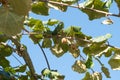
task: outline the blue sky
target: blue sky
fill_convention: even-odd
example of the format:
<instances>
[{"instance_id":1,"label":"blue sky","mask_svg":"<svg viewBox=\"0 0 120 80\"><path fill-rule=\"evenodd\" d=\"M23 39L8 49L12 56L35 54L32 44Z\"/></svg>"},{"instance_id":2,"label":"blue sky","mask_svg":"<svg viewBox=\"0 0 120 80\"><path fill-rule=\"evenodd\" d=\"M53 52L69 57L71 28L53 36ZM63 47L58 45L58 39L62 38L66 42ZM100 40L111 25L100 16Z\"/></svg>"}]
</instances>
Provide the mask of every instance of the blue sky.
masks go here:
<instances>
[{"instance_id":1,"label":"blue sky","mask_svg":"<svg viewBox=\"0 0 120 80\"><path fill-rule=\"evenodd\" d=\"M30 13L30 17L31 16L38 19L43 20L47 20L51 18L57 19L63 21L65 23L65 27L68 27L72 25L79 26L82 28L82 32L93 37L95 37L107 34L107 33L111 33L113 38L109 39L110 44L115 46L120 47L120 40L119 36L120 32L120 22L119 24L120 18L114 17L110 17L114 22L114 24L110 25L104 25L100 23L107 18L103 18L91 21L88 20L88 16L80 11L80 10L73 8L68 8L68 10L67 12L63 12L52 9L50 11L50 15L48 16L43 16L37 15ZM46 52L50 65L52 69L56 69L62 74L66 76L65 79L66 80L81 80L84 76L84 74L80 74L76 72L72 71L72 69L71 67L77 59L74 59L71 54L67 53L62 56L63 57L57 58L53 55L52 54L49 49L44 49L45 53ZM39 49L38 45L34 45L32 41L27 37L29 36L23 36L22 43L26 45L27 45L29 53L31 57L37 73L40 73L43 68L47 67L44 57L42 54L41 50ZM120 79L120 75L119 77L120 71L115 71L111 70L110 67L107 62L110 59L104 59L104 57L102 57L101 60L105 65L107 67L110 69L111 76L113 78L109 79L105 78L104 74L103 76L103 80L116 80ZM95 65L94 70L96 71L100 71L100 66L95 60L94 67ZM12 63L10 63L14 66L16 66L16 64L20 64L13 58L11 59L10 59ZM110 12L114 13L118 13L118 11L114 11L114 9L116 9L115 4L112 4L113 8L111 8ZM22 58L18 57L22 62L23 62ZM82 49L81 52L82 54Z\"/></svg>"}]
</instances>

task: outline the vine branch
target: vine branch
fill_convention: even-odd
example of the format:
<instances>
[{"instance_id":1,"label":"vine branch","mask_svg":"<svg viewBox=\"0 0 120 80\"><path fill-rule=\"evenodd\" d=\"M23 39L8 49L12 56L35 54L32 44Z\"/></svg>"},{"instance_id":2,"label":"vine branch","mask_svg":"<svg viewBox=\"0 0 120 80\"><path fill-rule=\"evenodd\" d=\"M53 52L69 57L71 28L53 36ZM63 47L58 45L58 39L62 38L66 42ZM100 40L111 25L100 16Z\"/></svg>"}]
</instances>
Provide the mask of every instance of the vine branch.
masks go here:
<instances>
[{"instance_id":1,"label":"vine branch","mask_svg":"<svg viewBox=\"0 0 120 80\"><path fill-rule=\"evenodd\" d=\"M23 58L30 71L31 77L30 75L31 79L32 80L37 80L36 73L35 75L35 70L30 57L28 53L26 48L16 39L16 36L12 37L10 37L10 39L16 46L18 54L20 54Z\"/></svg>"},{"instance_id":2,"label":"vine branch","mask_svg":"<svg viewBox=\"0 0 120 80\"><path fill-rule=\"evenodd\" d=\"M105 66L104 65L97 57L93 56L95 60L97 60L101 66Z\"/></svg>"},{"instance_id":3,"label":"vine branch","mask_svg":"<svg viewBox=\"0 0 120 80\"><path fill-rule=\"evenodd\" d=\"M48 69L50 70L50 67L49 62L45 53L41 45L40 44L39 42L38 45L42 52L46 61Z\"/></svg>"},{"instance_id":4,"label":"vine branch","mask_svg":"<svg viewBox=\"0 0 120 80\"><path fill-rule=\"evenodd\" d=\"M100 13L104 14L108 16L111 16L120 17L120 14L115 14L107 12L101 10L93 9L95 8L82 7L78 5L70 5L65 3L52 1L48 0L38 0L40 1L49 3L53 4L57 4L58 5L71 7L75 8L88 10Z\"/></svg>"},{"instance_id":5,"label":"vine branch","mask_svg":"<svg viewBox=\"0 0 120 80\"><path fill-rule=\"evenodd\" d=\"M44 56L45 60L47 64L48 69L50 70L51 69L50 66L49 62L45 53L42 47L38 41L38 45L42 52ZM39 33L30 32L26 29L24 27L24 30L28 33L24 35L30 35L34 34L34 35ZM23 35L23 34L22 33L22 35Z\"/></svg>"}]
</instances>

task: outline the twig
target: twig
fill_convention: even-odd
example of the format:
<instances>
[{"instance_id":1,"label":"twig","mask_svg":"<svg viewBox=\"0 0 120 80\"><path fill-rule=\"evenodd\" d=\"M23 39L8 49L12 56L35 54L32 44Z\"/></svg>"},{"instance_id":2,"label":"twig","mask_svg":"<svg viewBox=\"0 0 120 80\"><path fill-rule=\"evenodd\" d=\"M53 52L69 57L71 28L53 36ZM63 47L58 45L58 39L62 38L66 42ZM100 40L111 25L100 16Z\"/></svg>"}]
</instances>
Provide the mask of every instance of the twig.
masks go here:
<instances>
[{"instance_id":1,"label":"twig","mask_svg":"<svg viewBox=\"0 0 120 80\"><path fill-rule=\"evenodd\" d=\"M97 57L93 56L95 60L97 60L101 66L105 66L104 65Z\"/></svg>"},{"instance_id":2,"label":"twig","mask_svg":"<svg viewBox=\"0 0 120 80\"><path fill-rule=\"evenodd\" d=\"M91 68L90 68L93 74L95 71Z\"/></svg>"},{"instance_id":3,"label":"twig","mask_svg":"<svg viewBox=\"0 0 120 80\"><path fill-rule=\"evenodd\" d=\"M13 53L12 55L22 66L23 64Z\"/></svg>"},{"instance_id":4,"label":"twig","mask_svg":"<svg viewBox=\"0 0 120 80\"><path fill-rule=\"evenodd\" d=\"M85 59L80 53L80 58L82 58L85 62Z\"/></svg>"},{"instance_id":5,"label":"twig","mask_svg":"<svg viewBox=\"0 0 120 80\"><path fill-rule=\"evenodd\" d=\"M45 58L47 65L47 66L50 71L50 67L49 62L45 53L41 45L40 44L39 42L38 45L40 48Z\"/></svg>"},{"instance_id":6,"label":"twig","mask_svg":"<svg viewBox=\"0 0 120 80\"><path fill-rule=\"evenodd\" d=\"M17 40L15 36L13 37L8 38L13 42L14 42L15 46L16 44L17 51L20 55L21 54L24 60L30 71L31 75L30 78L31 76L31 80L37 80L36 73L35 75L35 70L30 57L27 51L21 43Z\"/></svg>"},{"instance_id":7,"label":"twig","mask_svg":"<svg viewBox=\"0 0 120 80\"><path fill-rule=\"evenodd\" d=\"M115 49L119 49L120 51L120 48L113 46L108 44L107 46L108 46Z\"/></svg>"},{"instance_id":8,"label":"twig","mask_svg":"<svg viewBox=\"0 0 120 80\"><path fill-rule=\"evenodd\" d=\"M47 2L53 4L55 4L65 6L76 8L80 9L84 9L96 12L100 13L111 16L120 17L120 14L115 14L103 11L91 8L85 7L81 7L77 5L78 6L74 5L70 5L65 3L52 1L46 0L40 0L38 1Z\"/></svg>"}]
</instances>

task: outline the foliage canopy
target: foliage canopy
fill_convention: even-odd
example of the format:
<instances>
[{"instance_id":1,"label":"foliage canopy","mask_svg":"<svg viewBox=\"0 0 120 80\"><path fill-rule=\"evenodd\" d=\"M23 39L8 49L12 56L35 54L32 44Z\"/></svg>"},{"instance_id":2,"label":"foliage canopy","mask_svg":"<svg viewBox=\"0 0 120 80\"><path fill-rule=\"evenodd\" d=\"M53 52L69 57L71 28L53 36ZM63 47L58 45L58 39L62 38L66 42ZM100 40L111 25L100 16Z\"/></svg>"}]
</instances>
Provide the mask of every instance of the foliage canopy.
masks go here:
<instances>
[{"instance_id":1,"label":"foliage canopy","mask_svg":"<svg viewBox=\"0 0 120 80\"><path fill-rule=\"evenodd\" d=\"M109 16L120 17L120 13L116 14L110 13L109 10L111 6L111 4L116 3L119 10L120 10L120 0L87 0L83 1L75 0L0 0L0 60L0 80L17 80L15 79L24 80L36 80L40 79L43 80L47 79L56 80L64 80L65 76L65 75L60 74L57 70L52 70L50 67L49 60L47 60L47 57L45 53L44 48L46 48L50 49L51 53L57 57L62 57L65 53L69 52L73 57L73 58L78 59L71 66L73 70L73 71L77 72L81 74L85 74L84 78L81 80L102 80L102 74L103 72L106 77L107 78L111 78L110 73L108 69L100 60L101 56L105 55L105 58L109 58L108 62L112 69L115 70L120 70L120 48L118 48L109 44L108 40L112 35L108 33L108 34L94 38L85 34L82 32L80 27L76 26L69 26L68 28L64 28L64 22L61 21L56 19L48 19L47 21L43 21L39 19L31 18L31 16L29 16L29 12L31 12L37 15L48 16L49 16L49 11L53 8L61 11L66 12L69 6L70 7L76 8L78 9L87 15L88 15L90 21L91 20L99 19L102 17L106 17L106 19L102 23L106 25L114 24L113 23L112 18L111 20ZM37 74L34 69L34 66L28 53L26 45L22 44L21 43L21 39L25 36L23 35L28 35L30 39L35 43L33 44L37 44L42 51L45 58L46 59L47 67L41 71L41 74ZM22 66L14 67L10 65L11 62L6 58L12 55L14 53L23 58L25 62L25 64L20 63L22 64L20 65ZM101 72L94 71L92 68L93 68L94 61L92 60L97 60L98 62L101 66ZM85 54L86 58L80 54ZM89 71L90 69L92 72L91 74ZM80 52L83 51L83 53ZM77 58L80 57L80 59ZM10 43L7 42L9 41Z\"/></svg>"}]
</instances>

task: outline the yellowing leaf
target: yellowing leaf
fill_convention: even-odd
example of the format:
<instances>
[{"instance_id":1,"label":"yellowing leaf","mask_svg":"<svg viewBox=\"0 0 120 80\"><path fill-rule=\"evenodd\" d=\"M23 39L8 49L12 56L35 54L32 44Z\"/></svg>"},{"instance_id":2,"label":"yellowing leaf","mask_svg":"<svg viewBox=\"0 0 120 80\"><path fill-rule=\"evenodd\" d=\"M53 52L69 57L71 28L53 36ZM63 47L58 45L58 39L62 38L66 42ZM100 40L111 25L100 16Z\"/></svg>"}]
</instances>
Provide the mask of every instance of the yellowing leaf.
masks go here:
<instances>
[{"instance_id":1,"label":"yellowing leaf","mask_svg":"<svg viewBox=\"0 0 120 80\"><path fill-rule=\"evenodd\" d=\"M110 75L108 68L104 67L101 67L102 72L104 73L107 78L111 78Z\"/></svg>"},{"instance_id":2,"label":"yellowing leaf","mask_svg":"<svg viewBox=\"0 0 120 80\"><path fill-rule=\"evenodd\" d=\"M88 71L85 76L82 80L102 80L102 76L101 73L95 72L92 74L91 75Z\"/></svg>"},{"instance_id":3,"label":"yellowing leaf","mask_svg":"<svg viewBox=\"0 0 120 80\"><path fill-rule=\"evenodd\" d=\"M109 25L113 24L113 21L110 19L105 19L107 20L103 20L102 23L102 24Z\"/></svg>"},{"instance_id":4,"label":"yellowing leaf","mask_svg":"<svg viewBox=\"0 0 120 80\"><path fill-rule=\"evenodd\" d=\"M52 52L56 57L60 57L65 53L63 49L61 49L63 48L58 45L60 44L55 44L51 49Z\"/></svg>"},{"instance_id":5,"label":"yellowing leaf","mask_svg":"<svg viewBox=\"0 0 120 80\"><path fill-rule=\"evenodd\" d=\"M90 76L92 76L92 80L102 80L102 77L101 73L95 72Z\"/></svg>"},{"instance_id":6,"label":"yellowing leaf","mask_svg":"<svg viewBox=\"0 0 120 80\"><path fill-rule=\"evenodd\" d=\"M85 77L81 80L93 80L89 72L86 72Z\"/></svg>"},{"instance_id":7,"label":"yellowing leaf","mask_svg":"<svg viewBox=\"0 0 120 80\"><path fill-rule=\"evenodd\" d=\"M52 80L64 80L64 75L61 75L60 73L55 70L50 70L46 68L43 70L41 71L43 72L41 72L43 76L48 78Z\"/></svg>"},{"instance_id":8,"label":"yellowing leaf","mask_svg":"<svg viewBox=\"0 0 120 80\"><path fill-rule=\"evenodd\" d=\"M102 56L100 55L105 54L105 55L108 54L106 55L111 56L112 51L111 50L110 51L111 47L107 47L106 49L102 51L97 55L95 56ZM110 54L110 52L111 52L111 53Z\"/></svg>"},{"instance_id":9,"label":"yellowing leaf","mask_svg":"<svg viewBox=\"0 0 120 80\"><path fill-rule=\"evenodd\" d=\"M108 46L103 43L94 43L88 47L85 47L83 50L84 53L87 54L96 55L94 56L99 55L103 54L104 50L106 50Z\"/></svg>"},{"instance_id":10,"label":"yellowing leaf","mask_svg":"<svg viewBox=\"0 0 120 80\"><path fill-rule=\"evenodd\" d=\"M85 63L82 61L78 60L72 65L72 69L77 72L80 73L85 73L87 69Z\"/></svg>"},{"instance_id":11,"label":"yellowing leaf","mask_svg":"<svg viewBox=\"0 0 120 80\"><path fill-rule=\"evenodd\" d=\"M120 53L115 53L111 58L108 63L109 63L109 64L113 70L120 70Z\"/></svg>"},{"instance_id":12,"label":"yellowing leaf","mask_svg":"<svg viewBox=\"0 0 120 80\"><path fill-rule=\"evenodd\" d=\"M82 47L86 47L90 46L91 42L92 41L87 41L83 39L78 38L77 40L77 44Z\"/></svg>"},{"instance_id":13,"label":"yellowing leaf","mask_svg":"<svg viewBox=\"0 0 120 80\"><path fill-rule=\"evenodd\" d=\"M42 47L44 48L48 48L52 46L52 41L48 38L44 38L43 42L42 43Z\"/></svg>"},{"instance_id":14,"label":"yellowing leaf","mask_svg":"<svg viewBox=\"0 0 120 80\"><path fill-rule=\"evenodd\" d=\"M20 16L12 12L6 8L2 7L0 7L0 32L4 33L4 34L8 35L12 36L10 35L15 35L21 32L21 31L23 27L24 17L22 16Z\"/></svg>"},{"instance_id":15,"label":"yellowing leaf","mask_svg":"<svg viewBox=\"0 0 120 80\"><path fill-rule=\"evenodd\" d=\"M75 59L76 58L80 55L80 50L78 48L77 44L70 44L69 51Z\"/></svg>"},{"instance_id":16,"label":"yellowing leaf","mask_svg":"<svg viewBox=\"0 0 120 80\"><path fill-rule=\"evenodd\" d=\"M43 72L41 72L43 76L49 76L49 75L51 71L49 69L45 68L45 69L41 71Z\"/></svg>"}]
</instances>

